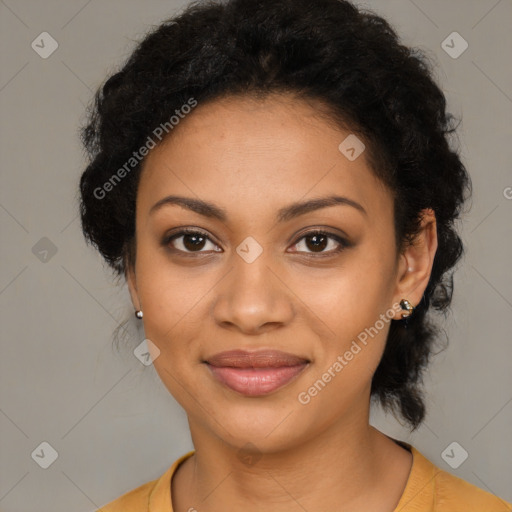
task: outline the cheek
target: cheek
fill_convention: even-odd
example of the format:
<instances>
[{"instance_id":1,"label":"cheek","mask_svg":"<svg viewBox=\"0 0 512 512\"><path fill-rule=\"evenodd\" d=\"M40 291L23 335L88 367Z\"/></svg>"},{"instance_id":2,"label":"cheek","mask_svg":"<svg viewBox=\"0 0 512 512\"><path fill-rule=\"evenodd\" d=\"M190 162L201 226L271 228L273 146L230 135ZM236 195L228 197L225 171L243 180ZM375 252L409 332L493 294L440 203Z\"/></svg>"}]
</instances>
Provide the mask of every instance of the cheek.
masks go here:
<instances>
[{"instance_id":1,"label":"cheek","mask_svg":"<svg viewBox=\"0 0 512 512\"><path fill-rule=\"evenodd\" d=\"M318 357L315 361L314 370L300 391L301 395L297 396L299 403L306 404L313 415L320 417L325 416L325 411L332 411L327 416L336 416L340 410L350 410L359 407L362 397L366 398L371 386L371 381L383 354L391 320L390 318L382 317L375 310L365 309L361 311L353 310L352 315L338 314L337 318L332 320L336 336L324 341L318 351Z\"/></svg>"},{"instance_id":2,"label":"cheek","mask_svg":"<svg viewBox=\"0 0 512 512\"><path fill-rule=\"evenodd\" d=\"M385 276L389 273L382 266L367 264L364 258L356 255L340 267L327 271L314 273L306 272L296 275L297 282L292 285L294 289L301 290L298 295L310 311L310 317L316 316L318 322L324 323L331 336L343 339L357 335L361 331L375 323L381 313L384 314L392 304L388 304L391 290L391 281Z\"/></svg>"},{"instance_id":3,"label":"cheek","mask_svg":"<svg viewBox=\"0 0 512 512\"><path fill-rule=\"evenodd\" d=\"M310 328L317 331L317 335L322 342L315 349L315 357L319 367L315 374L316 379L324 372L330 370L338 375L342 373L332 368L341 355L344 377L332 380L342 381L347 377L349 387L353 381L369 381L381 358L394 312L389 302L391 289L390 270L386 270L386 262L367 256L361 251L339 268L323 276L319 275L302 280L302 289L306 291L304 303L308 306L304 309L310 320Z\"/></svg>"},{"instance_id":4,"label":"cheek","mask_svg":"<svg viewBox=\"0 0 512 512\"><path fill-rule=\"evenodd\" d=\"M194 406L194 402L192 398L201 396L199 376L206 372L200 360L200 346L204 333L200 322L191 317L186 316L175 321L168 322L166 318L153 317L144 324L146 337L154 343L159 351L158 357L152 361L155 369L163 383L176 400L187 410Z\"/></svg>"},{"instance_id":5,"label":"cheek","mask_svg":"<svg viewBox=\"0 0 512 512\"><path fill-rule=\"evenodd\" d=\"M198 315L213 292L217 277L214 272L206 271L200 267L181 267L172 263L170 259L161 248L149 249L149 243L145 246L141 243L140 254L137 254L137 275L138 293L143 307L146 332L151 333L160 344L165 344L176 338L184 329L188 331L187 321Z\"/></svg>"}]
</instances>

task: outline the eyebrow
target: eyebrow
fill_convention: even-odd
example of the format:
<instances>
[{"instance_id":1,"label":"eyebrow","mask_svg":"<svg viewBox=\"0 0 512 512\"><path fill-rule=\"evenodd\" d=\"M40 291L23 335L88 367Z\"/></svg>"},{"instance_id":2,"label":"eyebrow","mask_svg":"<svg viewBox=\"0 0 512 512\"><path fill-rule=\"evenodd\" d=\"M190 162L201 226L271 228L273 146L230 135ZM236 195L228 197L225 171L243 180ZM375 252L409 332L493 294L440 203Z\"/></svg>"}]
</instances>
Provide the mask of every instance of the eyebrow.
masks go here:
<instances>
[{"instance_id":1,"label":"eyebrow","mask_svg":"<svg viewBox=\"0 0 512 512\"><path fill-rule=\"evenodd\" d=\"M368 215L363 206L355 201L343 196L334 195L325 197L313 199L303 202L297 202L289 205L278 210L277 217L278 222L285 222L309 212L328 207L338 205L345 205L350 206L356 209L366 216ZM226 210L212 203L198 199L181 196L171 195L161 199L150 208L149 215L153 214L158 210L167 205L177 205L195 212L203 216L217 219L223 222L227 221L227 215Z\"/></svg>"}]
</instances>

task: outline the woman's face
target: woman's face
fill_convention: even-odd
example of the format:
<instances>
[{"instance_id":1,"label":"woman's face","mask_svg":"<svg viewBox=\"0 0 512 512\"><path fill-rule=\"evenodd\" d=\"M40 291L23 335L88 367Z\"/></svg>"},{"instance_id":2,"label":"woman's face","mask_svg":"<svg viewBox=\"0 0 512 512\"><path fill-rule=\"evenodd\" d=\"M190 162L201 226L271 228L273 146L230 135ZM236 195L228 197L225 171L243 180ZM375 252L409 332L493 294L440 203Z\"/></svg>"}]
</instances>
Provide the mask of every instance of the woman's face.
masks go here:
<instances>
[{"instance_id":1,"label":"woman's face","mask_svg":"<svg viewBox=\"0 0 512 512\"><path fill-rule=\"evenodd\" d=\"M407 263L396 255L395 243L392 194L374 177L364 157L350 139L338 149L350 133L340 131L318 117L311 105L276 95L260 102L235 97L200 105L174 129L169 138L150 152L145 161L137 196L136 225L137 244L135 273L128 276L133 303L143 309L145 335L160 351L153 364L168 389L186 411L193 431L213 436L237 448L250 442L263 452L292 447L342 422L367 421L371 380L383 352L391 318L400 319L397 303L404 297L398 285ZM209 363L217 353L232 351L278 350L298 357L283 361L270 357L217 360L222 365L260 362L267 369L216 369ZM170 201L159 203L168 196L181 197L195 207ZM179 234L185 228L200 234ZM328 206L316 204L312 200L325 200ZM314 234L315 230L326 231L329 236ZM414 296L404 296L414 304Z\"/></svg>"}]
</instances>

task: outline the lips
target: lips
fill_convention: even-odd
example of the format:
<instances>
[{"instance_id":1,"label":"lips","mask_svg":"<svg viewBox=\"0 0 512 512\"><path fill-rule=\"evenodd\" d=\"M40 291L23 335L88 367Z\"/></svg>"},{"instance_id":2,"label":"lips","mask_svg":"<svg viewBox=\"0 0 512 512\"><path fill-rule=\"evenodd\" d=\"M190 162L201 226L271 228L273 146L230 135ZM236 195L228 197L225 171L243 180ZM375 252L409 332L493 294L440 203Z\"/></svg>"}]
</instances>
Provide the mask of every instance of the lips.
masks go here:
<instances>
[{"instance_id":1,"label":"lips","mask_svg":"<svg viewBox=\"0 0 512 512\"><path fill-rule=\"evenodd\" d=\"M236 350L216 354L204 361L215 379L231 389L247 396L261 396L272 392L284 386L303 371L311 361L304 358L291 354L275 350L263 350L252 352Z\"/></svg>"},{"instance_id":2,"label":"lips","mask_svg":"<svg viewBox=\"0 0 512 512\"><path fill-rule=\"evenodd\" d=\"M262 350L254 352L250 352L241 350L234 350L225 352L219 353L207 359L206 362L213 366L220 367L249 368L274 368L295 366L309 362L307 359L287 353L275 350Z\"/></svg>"}]
</instances>

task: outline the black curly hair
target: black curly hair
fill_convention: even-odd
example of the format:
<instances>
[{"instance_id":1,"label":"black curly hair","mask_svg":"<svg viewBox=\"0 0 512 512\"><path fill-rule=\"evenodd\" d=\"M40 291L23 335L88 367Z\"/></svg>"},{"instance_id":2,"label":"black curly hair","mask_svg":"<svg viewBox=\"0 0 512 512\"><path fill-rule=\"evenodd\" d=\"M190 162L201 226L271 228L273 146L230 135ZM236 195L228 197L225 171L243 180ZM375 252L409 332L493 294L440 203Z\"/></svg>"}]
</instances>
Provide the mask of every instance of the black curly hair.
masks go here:
<instances>
[{"instance_id":1,"label":"black curly hair","mask_svg":"<svg viewBox=\"0 0 512 512\"><path fill-rule=\"evenodd\" d=\"M433 78L433 66L424 51L403 45L389 22L344 0L212 0L192 3L180 13L152 29L137 46L124 65L99 88L87 112L87 120L80 133L90 161L80 180L80 213L84 238L95 246L119 278L135 261L135 206L141 162L135 162L129 171L125 164L156 130L193 97L199 104L235 94L261 98L271 93L288 93L298 100L313 101L324 107L319 112L341 128L354 133L365 142L367 158L372 170L393 193L397 252L402 250L417 235L423 209L432 208L437 220L438 247L428 285L421 301L408 321L392 320L384 354L372 380L371 397L385 408L401 415L414 431L426 417L421 383L440 329L428 314L431 307L446 314L453 292L453 269L465 250L453 224L471 190L471 180L456 150L451 148L449 136L456 131L455 117L446 111L446 98ZM113 183L111 178L125 165L121 179Z\"/></svg>"}]
</instances>

